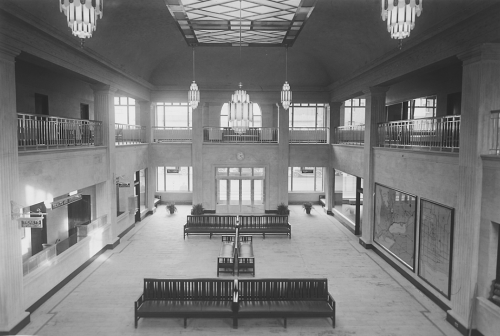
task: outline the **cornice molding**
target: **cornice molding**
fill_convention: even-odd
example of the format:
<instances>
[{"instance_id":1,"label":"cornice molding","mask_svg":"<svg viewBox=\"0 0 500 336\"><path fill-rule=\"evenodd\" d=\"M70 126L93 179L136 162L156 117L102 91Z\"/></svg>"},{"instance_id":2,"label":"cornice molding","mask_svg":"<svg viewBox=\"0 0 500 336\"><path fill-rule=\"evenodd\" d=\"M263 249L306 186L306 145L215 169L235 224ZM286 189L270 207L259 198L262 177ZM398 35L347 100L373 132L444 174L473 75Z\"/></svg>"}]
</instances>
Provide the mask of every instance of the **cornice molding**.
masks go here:
<instances>
[{"instance_id":1,"label":"cornice molding","mask_svg":"<svg viewBox=\"0 0 500 336\"><path fill-rule=\"evenodd\" d=\"M465 65L481 61L500 61L500 44L486 43L481 45L477 46L472 49L457 55L457 56L463 63Z\"/></svg>"}]
</instances>

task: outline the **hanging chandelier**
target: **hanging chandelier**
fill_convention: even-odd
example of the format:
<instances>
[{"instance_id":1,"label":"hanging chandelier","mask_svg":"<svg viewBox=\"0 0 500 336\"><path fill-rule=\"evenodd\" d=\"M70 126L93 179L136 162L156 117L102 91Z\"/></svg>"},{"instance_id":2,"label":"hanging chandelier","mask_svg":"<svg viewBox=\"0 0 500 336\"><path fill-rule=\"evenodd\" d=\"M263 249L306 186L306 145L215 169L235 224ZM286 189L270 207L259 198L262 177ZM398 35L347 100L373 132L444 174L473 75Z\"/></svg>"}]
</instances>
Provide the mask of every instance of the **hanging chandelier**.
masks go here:
<instances>
[{"instance_id":1,"label":"hanging chandelier","mask_svg":"<svg viewBox=\"0 0 500 336\"><path fill-rule=\"evenodd\" d=\"M382 19L387 22L387 29L393 39L403 39L410 36L410 31L415 27L415 18L421 14L422 10L422 0L382 0Z\"/></svg>"},{"instance_id":2,"label":"hanging chandelier","mask_svg":"<svg viewBox=\"0 0 500 336\"><path fill-rule=\"evenodd\" d=\"M281 94L281 100L283 108L287 111L290 106L292 101L292 92L290 86L287 81L287 59L288 45L286 48L285 69L285 82L282 89Z\"/></svg>"},{"instance_id":3,"label":"hanging chandelier","mask_svg":"<svg viewBox=\"0 0 500 336\"><path fill-rule=\"evenodd\" d=\"M103 11L103 0L60 0L60 11L64 13L67 18L68 26L72 31L73 35L78 37L81 39L92 37L92 33L96 30L96 22L98 17L102 19Z\"/></svg>"},{"instance_id":4,"label":"hanging chandelier","mask_svg":"<svg viewBox=\"0 0 500 336\"><path fill-rule=\"evenodd\" d=\"M188 95L188 101L193 110L197 108L200 101L200 93L198 89L198 87L195 81L195 57L194 46L193 49L193 81L190 87L190 89Z\"/></svg>"},{"instance_id":5,"label":"hanging chandelier","mask_svg":"<svg viewBox=\"0 0 500 336\"><path fill-rule=\"evenodd\" d=\"M250 100L249 95L242 88L242 84L240 81L239 85L239 89L233 94L229 103L229 125L237 134L241 134L246 132L250 126L250 122L253 122L253 104ZM240 52L240 64L241 62L241 0L240 1L240 24L239 28L240 30L239 35L240 40L239 44ZM241 69L241 65L239 68Z\"/></svg>"}]
</instances>

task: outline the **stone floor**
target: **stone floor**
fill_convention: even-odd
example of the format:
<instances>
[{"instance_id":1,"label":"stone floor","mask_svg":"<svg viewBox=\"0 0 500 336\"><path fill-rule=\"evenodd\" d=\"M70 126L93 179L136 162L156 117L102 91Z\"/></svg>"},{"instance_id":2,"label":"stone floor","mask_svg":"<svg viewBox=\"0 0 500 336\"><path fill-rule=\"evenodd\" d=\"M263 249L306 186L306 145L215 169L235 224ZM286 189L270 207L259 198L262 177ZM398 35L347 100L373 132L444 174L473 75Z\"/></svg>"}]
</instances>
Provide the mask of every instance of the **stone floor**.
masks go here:
<instances>
[{"instance_id":1,"label":"stone floor","mask_svg":"<svg viewBox=\"0 0 500 336\"><path fill-rule=\"evenodd\" d=\"M93 335L234 335L238 334L251 335L366 335L401 336L420 335L431 336L438 335L459 336L458 331L445 321L445 313L372 251L363 249L358 243L358 239L332 217L325 214L319 205L307 216L299 206L291 206L290 222L292 226L292 239L283 236L254 237L254 253L256 257L256 277L327 277L329 282L329 290L336 301L337 309L336 328L332 329L330 320L325 318L303 319L289 319L287 329L283 328L283 321L276 319L241 319L237 330L231 328L232 321L228 319L189 319L185 330L181 319L140 319L138 328L134 329L133 302L141 295L143 277L171 278L216 277L216 259L220 246L220 236L191 236L183 240L182 226L189 211L190 206L178 206L179 210L175 215L166 214L165 206L160 206L155 214L146 218L127 234L114 250L108 250L39 308L31 316L31 323L18 334L28 335ZM221 277L232 278L230 274L221 274ZM242 277L252 277L245 273Z\"/></svg>"}]
</instances>

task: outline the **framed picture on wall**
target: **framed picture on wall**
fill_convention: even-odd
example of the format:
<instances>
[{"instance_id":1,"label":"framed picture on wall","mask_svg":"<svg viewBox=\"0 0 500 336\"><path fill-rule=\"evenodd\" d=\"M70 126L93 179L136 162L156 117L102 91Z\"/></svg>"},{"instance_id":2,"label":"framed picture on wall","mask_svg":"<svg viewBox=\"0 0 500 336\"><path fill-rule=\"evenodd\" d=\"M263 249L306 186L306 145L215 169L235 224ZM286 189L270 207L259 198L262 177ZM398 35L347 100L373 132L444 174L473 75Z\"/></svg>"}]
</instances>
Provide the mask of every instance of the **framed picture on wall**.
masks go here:
<instances>
[{"instance_id":1,"label":"framed picture on wall","mask_svg":"<svg viewBox=\"0 0 500 336\"><path fill-rule=\"evenodd\" d=\"M416 225L416 217L417 197L413 195L375 183L374 211L374 242L390 253L403 264L412 270L415 270L415 247Z\"/></svg>"},{"instance_id":2,"label":"framed picture on wall","mask_svg":"<svg viewBox=\"0 0 500 336\"><path fill-rule=\"evenodd\" d=\"M452 261L453 240L454 218L454 209L422 198L420 203L419 240L418 276L450 300Z\"/></svg>"}]
</instances>

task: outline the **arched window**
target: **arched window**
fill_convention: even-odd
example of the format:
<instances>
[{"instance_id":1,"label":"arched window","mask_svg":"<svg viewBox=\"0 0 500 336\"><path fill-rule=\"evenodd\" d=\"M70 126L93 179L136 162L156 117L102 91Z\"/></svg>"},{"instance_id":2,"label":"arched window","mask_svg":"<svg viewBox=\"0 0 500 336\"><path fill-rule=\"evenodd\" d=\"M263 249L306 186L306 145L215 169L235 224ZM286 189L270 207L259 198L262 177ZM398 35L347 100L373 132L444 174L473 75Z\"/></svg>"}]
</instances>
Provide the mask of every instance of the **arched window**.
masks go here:
<instances>
[{"instance_id":1,"label":"arched window","mask_svg":"<svg viewBox=\"0 0 500 336\"><path fill-rule=\"evenodd\" d=\"M250 127L262 127L262 113L260 108L258 104L257 103L253 103L253 122L250 123ZM222 107L221 111L220 120L220 127L229 127L229 104L225 103Z\"/></svg>"}]
</instances>

